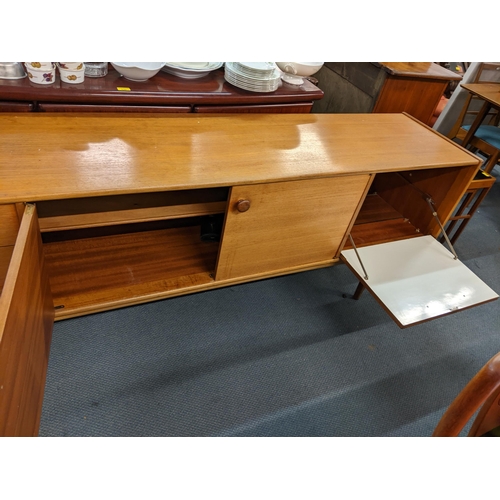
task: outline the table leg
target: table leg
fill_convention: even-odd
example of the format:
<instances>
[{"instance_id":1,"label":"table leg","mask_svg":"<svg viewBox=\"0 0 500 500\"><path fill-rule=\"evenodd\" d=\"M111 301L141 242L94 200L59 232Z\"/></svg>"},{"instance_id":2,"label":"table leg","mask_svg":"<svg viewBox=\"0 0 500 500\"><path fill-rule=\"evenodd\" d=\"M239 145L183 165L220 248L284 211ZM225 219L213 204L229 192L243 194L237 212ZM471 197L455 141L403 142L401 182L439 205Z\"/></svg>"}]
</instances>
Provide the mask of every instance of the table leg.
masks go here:
<instances>
[{"instance_id":1,"label":"table leg","mask_svg":"<svg viewBox=\"0 0 500 500\"><path fill-rule=\"evenodd\" d=\"M492 106L489 102L485 101L474 121L462 142L462 147L466 148L472 139L476 132L479 127L490 110Z\"/></svg>"}]
</instances>

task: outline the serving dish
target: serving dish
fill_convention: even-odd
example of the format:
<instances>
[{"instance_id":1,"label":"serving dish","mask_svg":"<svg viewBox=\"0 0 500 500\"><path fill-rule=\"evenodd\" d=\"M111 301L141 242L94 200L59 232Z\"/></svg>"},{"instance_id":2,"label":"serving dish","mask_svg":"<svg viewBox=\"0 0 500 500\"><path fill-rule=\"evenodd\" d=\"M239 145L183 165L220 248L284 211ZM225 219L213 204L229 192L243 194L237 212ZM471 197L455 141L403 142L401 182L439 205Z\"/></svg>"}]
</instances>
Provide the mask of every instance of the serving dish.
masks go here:
<instances>
[{"instance_id":1,"label":"serving dish","mask_svg":"<svg viewBox=\"0 0 500 500\"><path fill-rule=\"evenodd\" d=\"M224 62L195 62L191 63L187 62L168 62L163 65L162 71L185 79L194 79L203 77L207 75L211 72L223 66Z\"/></svg>"},{"instance_id":2,"label":"serving dish","mask_svg":"<svg viewBox=\"0 0 500 500\"><path fill-rule=\"evenodd\" d=\"M165 63L163 62L111 62L111 65L126 79L137 82L143 82L154 76L158 73Z\"/></svg>"},{"instance_id":3,"label":"serving dish","mask_svg":"<svg viewBox=\"0 0 500 500\"><path fill-rule=\"evenodd\" d=\"M283 73L281 78L284 82L295 85L300 85L304 82L304 78L313 75L321 69L324 63L322 62L276 62L276 64Z\"/></svg>"}]
</instances>

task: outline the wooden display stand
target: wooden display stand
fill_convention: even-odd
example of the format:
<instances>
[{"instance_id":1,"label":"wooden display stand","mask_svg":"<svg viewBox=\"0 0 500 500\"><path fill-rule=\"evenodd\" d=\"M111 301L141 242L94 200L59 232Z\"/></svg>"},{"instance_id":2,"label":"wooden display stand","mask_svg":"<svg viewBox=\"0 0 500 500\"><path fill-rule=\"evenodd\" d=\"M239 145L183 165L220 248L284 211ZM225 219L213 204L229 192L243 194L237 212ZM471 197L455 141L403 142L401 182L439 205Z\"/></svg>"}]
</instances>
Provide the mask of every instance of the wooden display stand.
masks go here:
<instances>
[{"instance_id":1,"label":"wooden display stand","mask_svg":"<svg viewBox=\"0 0 500 500\"><path fill-rule=\"evenodd\" d=\"M449 219L479 168L479 159L405 114L337 115L248 115L167 117L136 115L33 114L15 115L0 115L0 276L3 286L0 301L0 435L28 435L37 434L53 319L62 319L279 275L334 265L347 257L351 236L361 254L373 245L439 236L441 229L425 198L431 197L438 217L444 223ZM460 302L455 310L496 299L497 295L479 280L481 292ZM202 238L202 228L212 216L223 222L220 238ZM434 317L455 311L439 311Z\"/></svg>"}]
</instances>

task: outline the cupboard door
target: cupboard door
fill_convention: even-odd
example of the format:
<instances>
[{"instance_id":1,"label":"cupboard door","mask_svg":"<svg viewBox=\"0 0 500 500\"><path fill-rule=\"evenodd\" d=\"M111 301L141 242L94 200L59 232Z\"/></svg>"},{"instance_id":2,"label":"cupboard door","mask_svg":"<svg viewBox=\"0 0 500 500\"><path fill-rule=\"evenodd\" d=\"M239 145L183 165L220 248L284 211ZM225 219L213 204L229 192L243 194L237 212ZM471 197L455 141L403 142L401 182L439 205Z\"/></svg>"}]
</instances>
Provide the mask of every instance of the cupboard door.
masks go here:
<instances>
[{"instance_id":1,"label":"cupboard door","mask_svg":"<svg viewBox=\"0 0 500 500\"><path fill-rule=\"evenodd\" d=\"M497 299L498 295L440 243L431 236L418 237L358 248L359 259L354 249L341 251L341 258L355 274L361 282L381 304L398 325L403 328L483 303ZM366 271L366 276L359 260L360 258Z\"/></svg>"},{"instance_id":2,"label":"cupboard door","mask_svg":"<svg viewBox=\"0 0 500 500\"><path fill-rule=\"evenodd\" d=\"M331 263L337 252L370 181L370 175L357 175L340 177L282 182L232 187L216 271L216 280L230 279L276 272L285 273L304 267Z\"/></svg>"},{"instance_id":3,"label":"cupboard door","mask_svg":"<svg viewBox=\"0 0 500 500\"><path fill-rule=\"evenodd\" d=\"M26 205L0 297L0 436L32 436L38 434L53 323L54 311L49 285L49 280L44 265L42 246L35 205Z\"/></svg>"}]
</instances>

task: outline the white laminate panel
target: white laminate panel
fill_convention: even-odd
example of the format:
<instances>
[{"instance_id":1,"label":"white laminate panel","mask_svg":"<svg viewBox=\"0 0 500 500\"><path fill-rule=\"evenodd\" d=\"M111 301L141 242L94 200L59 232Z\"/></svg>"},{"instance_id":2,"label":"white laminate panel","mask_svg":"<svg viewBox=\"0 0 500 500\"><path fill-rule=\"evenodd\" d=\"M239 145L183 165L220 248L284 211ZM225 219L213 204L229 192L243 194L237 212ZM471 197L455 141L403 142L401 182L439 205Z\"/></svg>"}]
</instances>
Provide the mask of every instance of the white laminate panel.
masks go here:
<instances>
[{"instance_id":1,"label":"white laminate panel","mask_svg":"<svg viewBox=\"0 0 500 500\"><path fill-rule=\"evenodd\" d=\"M404 327L498 298L498 294L482 281L459 260L455 260L451 252L431 236L414 238L358 248L358 252L368 275L368 279L364 280L364 272L353 249L341 251L342 258L365 285L384 306L400 326Z\"/></svg>"}]
</instances>

